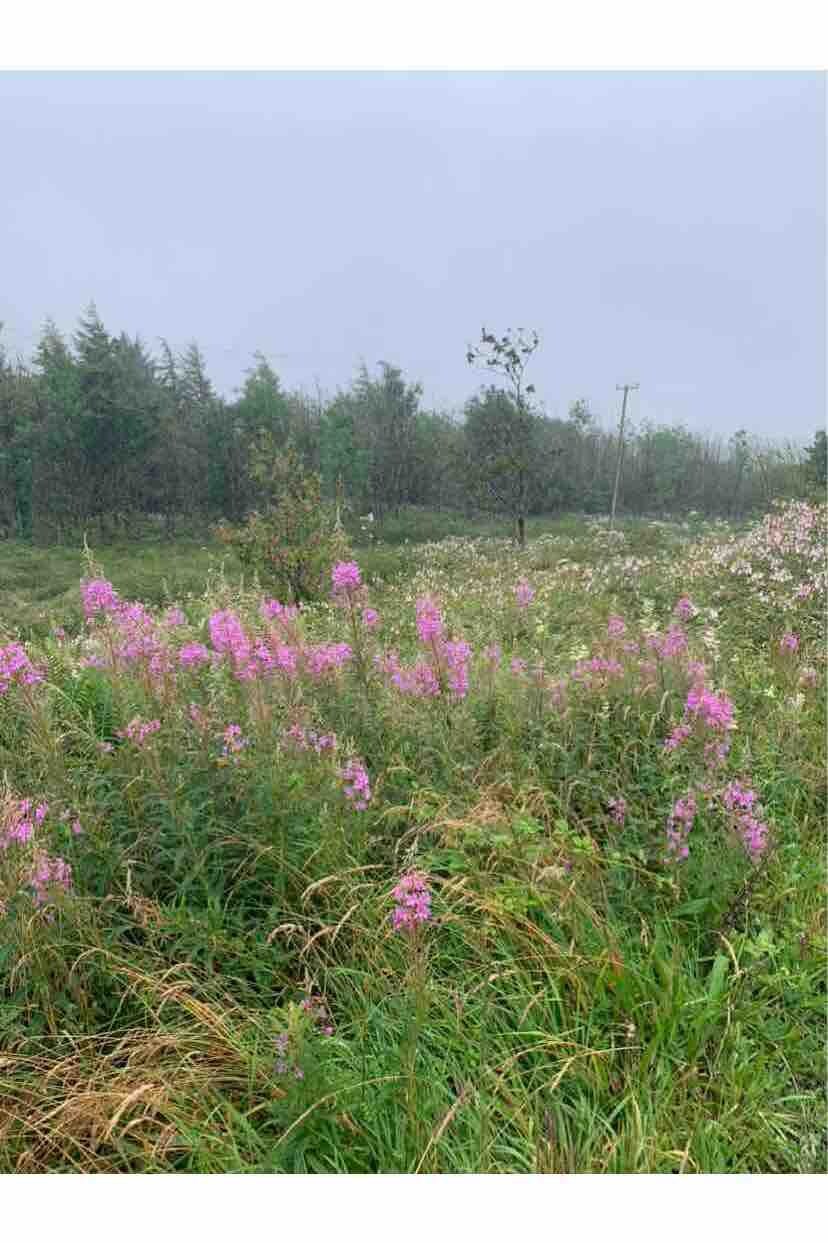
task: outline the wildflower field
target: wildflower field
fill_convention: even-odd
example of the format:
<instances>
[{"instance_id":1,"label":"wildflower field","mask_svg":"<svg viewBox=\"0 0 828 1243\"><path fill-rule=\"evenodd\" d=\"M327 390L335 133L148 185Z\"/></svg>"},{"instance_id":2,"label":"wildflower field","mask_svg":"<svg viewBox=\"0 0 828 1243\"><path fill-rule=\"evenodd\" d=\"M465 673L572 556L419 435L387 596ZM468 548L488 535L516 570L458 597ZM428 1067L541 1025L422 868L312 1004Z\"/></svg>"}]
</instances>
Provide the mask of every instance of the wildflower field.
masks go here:
<instances>
[{"instance_id":1,"label":"wildflower field","mask_svg":"<svg viewBox=\"0 0 828 1243\"><path fill-rule=\"evenodd\" d=\"M142 599L131 598L125 566L87 564L71 596L40 581L6 590L0 561L0 1172L818 1172L826 1168L825 1045L826 508L795 502L746 527L629 522L613 533L600 523L568 519L534 536L523 551L491 535L354 551L328 569L325 601L296 608L204 556L202 581L170 572L161 559Z\"/></svg>"}]
</instances>

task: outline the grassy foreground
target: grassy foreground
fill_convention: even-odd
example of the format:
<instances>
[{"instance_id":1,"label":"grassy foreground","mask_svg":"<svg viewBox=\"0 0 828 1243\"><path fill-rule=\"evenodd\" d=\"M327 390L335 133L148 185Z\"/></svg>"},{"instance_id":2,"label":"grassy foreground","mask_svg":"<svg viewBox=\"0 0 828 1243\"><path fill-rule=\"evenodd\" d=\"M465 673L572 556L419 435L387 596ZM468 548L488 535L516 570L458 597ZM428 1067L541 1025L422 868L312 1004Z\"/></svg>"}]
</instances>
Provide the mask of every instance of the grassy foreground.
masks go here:
<instances>
[{"instance_id":1,"label":"grassy foreground","mask_svg":"<svg viewBox=\"0 0 828 1243\"><path fill-rule=\"evenodd\" d=\"M357 550L364 586L346 569L337 596L291 617L201 545L107 550L104 569L84 568L78 554L0 547L0 1172L817 1172L825 1169L825 510L794 504L742 532L630 523L615 535L574 519L537 532L524 552L491 537ZM395 929L401 877L420 876L431 903Z\"/></svg>"}]
</instances>

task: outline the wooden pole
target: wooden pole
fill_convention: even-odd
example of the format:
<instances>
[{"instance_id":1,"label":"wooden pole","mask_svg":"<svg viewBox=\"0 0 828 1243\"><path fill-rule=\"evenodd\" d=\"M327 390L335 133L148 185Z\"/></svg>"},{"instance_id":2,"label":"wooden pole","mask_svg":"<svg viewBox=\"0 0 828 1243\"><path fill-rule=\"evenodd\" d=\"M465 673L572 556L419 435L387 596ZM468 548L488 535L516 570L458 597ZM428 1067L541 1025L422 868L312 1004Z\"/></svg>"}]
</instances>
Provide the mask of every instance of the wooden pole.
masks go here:
<instances>
[{"instance_id":1,"label":"wooden pole","mask_svg":"<svg viewBox=\"0 0 828 1243\"><path fill-rule=\"evenodd\" d=\"M623 390L623 396L619 430L619 444L617 457L616 470L610 515L609 530L613 529L615 517L621 469L624 447L624 433L627 401L629 391L639 389L639 383L629 383L622 385L616 385L617 390Z\"/></svg>"}]
</instances>

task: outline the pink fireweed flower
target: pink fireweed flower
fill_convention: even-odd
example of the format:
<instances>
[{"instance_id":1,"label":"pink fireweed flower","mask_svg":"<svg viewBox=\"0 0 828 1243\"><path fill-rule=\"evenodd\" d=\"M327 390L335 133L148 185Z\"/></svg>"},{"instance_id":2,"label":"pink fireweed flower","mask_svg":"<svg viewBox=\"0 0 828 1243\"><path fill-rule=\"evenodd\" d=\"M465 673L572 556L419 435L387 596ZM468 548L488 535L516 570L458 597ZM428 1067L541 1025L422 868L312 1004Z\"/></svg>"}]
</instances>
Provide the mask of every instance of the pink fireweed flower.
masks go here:
<instances>
[{"instance_id":1,"label":"pink fireweed flower","mask_svg":"<svg viewBox=\"0 0 828 1243\"><path fill-rule=\"evenodd\" d=\"M405 668L399 665L397 654L392 652L376 660L377 665L396 689L402 693L424 698L439 696L441 691L440 681L434 669L428 662L422 661L418 662L411 668Z\"/></svg>"},{"instance_id":2,"label":"pink fireweed flower","mask_svg":"<svg viewBox=\"0 0 828 1243\"><path fill-rule=\"evenodd\" d=\"M117 731L117 736L132 743L138 748L143 747L147 739L161 729L161 721L156 719L145 722L136 715L123 730Z\"/></svg>"},{"instance_id":3,"label":"pink fireweed flower","mask_svg":"<svg viewBox=\"0 0 828 1243\"><path fill-rule=\"evenodd\" d=\"M215 611L209 619L208 624L211 642L216 651L222 653L234 653L241 650L248 651L249 643L243 627L237 616L231 610Z\"/></svg>"},{"instance_id":4,"label":"pink fireweed flower","mask_svg":"<svg viewBox=\"0 0 828 1243\"><path fill-rule=\"evenodd\" d=\"M185 625L187 620L183 611L179 607L175 606L167 610L164 619L165 624L172 627Z\"/></svg>"},{"instance_id":5,"label":"pink fireweed flower","mask_svg":"<svg viewBox=\"0 0 828 1243\"><path fill-rule=\"evenodd\" d=\"M222 750L222 756L229 758L234 758L248 745L249 741L246 737L243 737L241 727L237 724L231 723L224 730L222 736L224 744Z\"/></svg>"},{"instance_id":6,"label":"pink fireweed flower","mask_svg":"<svg viewBox=\"0 0 828 1243\"><path fill-rule=\"evenodd\" d=\"M621 677L624 673L624 668L617 660L600 657L593 657L586 660L579 661L574 667L570 675L574 681L593 688L602 688L613 678Z\"/></svg>"},{"instance_id":7,"label":"pink fireweed flower","mask_svg":"<svg viewBox=\"0 0 828 1243\"><path fill-rule=\"evenodd\" d=\"M211 654L203 644L196 642L186 644L179 650L178 657L180 665L185 668L194 668L210 662Z\"/></svg>"},{"instance_id":8,"label":"pink fireweed flower","mask_svg":"<svg viewBox=\"0 0 828 1243\"><path fill-rule=\"evenodd\" d=\"M663 659L672 659L683 652L687 649L687 639L685 634L681 628L677 626L672 626L667 632L662 643L661 654Z\"/></svg>"},{"instance_id":9,"label":"pink fireweed flower","mask_svg":"<svg viewBox=\"0 0 828 1243\"><path fill-rule=\"evenodd\" d=\"M109 613L114 611L120 604L120 600L113 586L109 581L102 579L84 581L81 585L82 602L85 616L88 621L98 612Z\"/></svg>"},{"instance_id":10,"label":"pink fireweed flower","mask_svg":"<svg viewBox=\"0 0 828 1243\"><path fill-rule=\"evenodd\" d=\"M25 686L36 685L44 680L44 673L33 666L24 648L21 644L14 642L0 648L0 695L5 694L12 685Z\"/></svg>"},{"instance_id":11,"label":"pink fireweed flower","mask_svg":"<svg viewBox=\"0 0 828 1243\"><path fill-rule=\"evenodd\" d=\"M411 871L402 876L391 892L396 904L391 916L392 925L395 931L409 932L432 919L431 895L427 879L421 872Z\"/></svg>"},{"instance_id":12,"label":"pink fireweed flower","mask_svg":"<svg viewBox=\"0 0 828 1243\"><path fill-rule=\"evenodd\" d=\"M515 675L518 676L525 674L527 667L527 662L521 658L515 657L510 660L510 672Z\"/></svg>"},{"instance_id":13,"label":"pink fireweed flower","mask_svg":"<svg viewBox=\"0 0 828 1243\"><path fill-rule=\"evenodd\" d=\"M140 627L153 628L155 624L153 617L144 604L138 601L125 601L119 603L114 611L115 618L119 625L128 629L132 627Z\"/></svg>"},{"instance_id":14,"label":"pink fireweed flower","mask_svg":"<svg viewBox=\"0 0 828 1243\"><path fill-rule=\"evenodd\" d=\"M624 619L617 615L611 615L608 620L607 627L607 635L611 638L619 638L626 633L626 625ZM637 644L635 646L637 651Z\"/></svg>"},{"instance_id":15,"label":"pink fireweed flower","mask_svg":"<svg viewBox=\"0 0 828 1243\"><path fill-rule=\"evenodd\" d=\"M401 668L399 660L399 653L395 650L375 654L374 659L374 664L377 670L390 680L400 672Z\"/></svg>"},{"instance_id":16,"label":"pink fireweed flower","mask_svg":"<svg viewBox=\"0 0 828 1243\"><path fill-rule=\"evenodd\" d=\"M795 653L799 647L799 637L795 633L787 632L783 636L780 642L780 651L787 652Z\"/></svg>"},{"instance_id":17,"label":"pink fireweed flower","mask_svg":"<svg viewBox=\"0 0 828 1243\"><path fill-rule=\"evenodd\" d=\"M662 660L670 660L685 651L687 647L687 639L685 634L679 626L671 626L664 636L653 634L646 636L645 645L659 656Z\"/></svg>"},{"instance_id":18,"label":"pink fireweed flower","mask_svg":"<svg viewBox=\"0 0 828 1243\"><path fill-rule=\"evenodd\" d=\"M424 645L430 645L441 638L443 633L443 620L440 612L435 602L428 597L424 597L417 601L416 608L416 625L419 638Z\"/></svg>"},{"instance_id":19,"label":"pink fireweed flower","mask_svg":"<svg viewBox=\"0 0 828 1243\"><path fill-rule=\"evenodd\" d=\"M291 726L284 730L283 736L284 741L294 745L303 750L308 748L306 732L302 726L294 722Z\"/></svg>"},{"instance_id":20,"label":"pink fireweed flower","mask_svg":"<svg viewBox=\"0 0 828 1243\"><path fill-rule=\"evenodd\" d=\"M274 651L275 667L282 674L291 679L295 677L297 673L298 661L298 653L297 648L282 644L277 644Z\"/></svg>"},{"instance_id":21,"label":"pink fireweed flower","mask_svg":"<svg viewBox=\"0 0 828 1243\"><path fill-rule=\"evenodd\" d=\"M363 626L367 629L373 629L379 624L380 620L379 614L373 608L367 607L362 610L361 618Z\"/></svg>"},{"instance_id":22,"label":"pink fireweed flower","mask_svg":"<svg viewBox=\"0 0 828 1243\"><path fill-rule=\"evenodd\" d=\"M284 731L284 739L301 750L312 750L318 755L335 750L337 745L337 739L335 734L321 734L313 729L306 729L297 722Z\"/></svg>"},{"instance_id":23,"label":"pink fireweed flower","mask_svg":"<svg viewBox=\"0 0 828 1243\"><path fill-rule=\"evenodd\" d=\"M365 811L372 797L368 772L360 759L353 757L339 773L340 778L343 783L343 791L353 810L358 811Z\"/></svg>"},{"instance_id":24,"label":"pink fireweed flower","mask_svg":"<svg viewBox=\"0 0 828 1243\"><path fill-rule=\"evenodd\" d=\"M740 817L738 823L738 830L743 844L749 855L756 860L767 848L769 831L767 824L759 820L751 814L747 814Z\"/></svg>"},{"instance_id":25,"label":"pink fireweed flower","mask_svg":"<svg viewBox=\"0 0 828 1243\"><path fill-rule=\"evenodd\" d=\"M682 596L676 603L674 611L677 616L683 621L687 621L697 614L698 610L691 600L686 596Z\"/></svg>"},{"instance_id":26,"label":"pink fireweed flower","mask_svg":"<svg viewBox=\"0 0 828 1243\"><path fill-rule=\"evenodd\" d=\"M314 750L317 755L320 755L327 751L332 751L336 749L337 743L337 738L335 733L319 733L312 729L307 732L307 745Z\"/></svg>"},{"instance_id":27,"label":"pink fireweed flower","mask_svg":"<svg viewBox=\"0 0 828 1243\"><path fill-rule=\"evenodd\" d=\"M39 907L45 905L55 890L60 889L67 893L72 887L72 874L70 865L60 857L50 856L44 852L38 852L29 876L29 883L33 890L33 898L35 905Z\"/></svg>"},{"instance_id":28,"label":"pink fireweed flower","mask_svg":"<svg viewBox=\"0 0 828 1243\"><path fill-rule=\"evenodd\" d=\"M694 821L697 810L697 805L693 794L689 793L685 798L678 799L674 804L671 814L668 819L666 832L668 855L672 855L676 860L685 860L689 854L688 837Z\"/></svg>"},{"instance_id":29,"label":"pink fireweed flower","mask_svg":"<svg viewBox=\"0 0 828 1243\"><path fill-rule=\"evenodd\" d=\"M758 817L758 794L751 788L734 779L723 789L720 796L726 810L730 813L732 825L749 855L755 859L763 853L768 843L769 830L767 824Z\"/></svg>"},{"instance_id":30,"label":"pink fireweed flower","mask_svg":"<svg viewBox=\"0 0 828 1243\"><path fill-rule=\"evenodd\" d=\"M517 584L514 590L517 604L519 609L526 609L535 597L535 591L526 579L522 579Z\"/></svg>"},{"instance_id":31,"label":"pink fireweed flower","mask_svg":"<svg viewBox=\"0 0 828 1243\"><path fill-rule=\"evenodd\" d=\"M76 819L72 821L70 828L73 835L79 836L83 834L83 828L80 820Z\"/></svg>"},{"instance_id":32,"label":"pink fireweed flower","mask_svg":"<svg viewBox=\"0 0 828 1243\"><path fill-rule=\"evenodd\" d=\"M624 825L627 812L627 805L625 799L620 797L608 799L607 807L612 818L617 825Z\"/></svg>"},{"instance_id":33,"label":"pink fireweed flower","mask_svg":"<svg viewBox=\"0 0 828 1243\"><path fill-rule=\"evenodd\" d=\"M0 806L0 850L6 850L13 841L24 845L32 840L38 827L42 824L48 814L48 803L39 803L32 815L33 800L29 797Z\"/></svg>"},{"instance_id":34,"label":"pink fireweed flower","mask_svg":"<svg viewBox=\"0 0 828 1243\"><path fill-rule=\"evenodd\" d=\"M305 668L312 678L319 679L329 673L335 673L353 659L353 652L350 646L344 643L315 645L307 647L303 653L304 657Z\"/></svg>"},{"instance_id":35,"label":"pink fireweed flower","mask_svg":"<svg viewBox=\"0 0 828 1243\"><path fill-rule=\"evenodd\" d=\"M252 671L250 675L252 677L259 675L263 676L272 674L277 668L276 659L267 644L259 638L253 645L252 657L247 667Z\"/></svg>"},{"instance_id":36,"label":"pink fireweed flower","mask_svg":"<svg viewBox=\"0 0 828 1243\"><path fill-rule=\"evenodd\" d=\"M465 641L448 641L443 644L443 651L447 672L448 687L456 698L464 698L468 691L468 664L471 657L471 647Z\"/></svg>"},{"instance_id":37,"label":"pink fireweed flower","mask_svg":"<svg viewBox=\"0 0 828 1243\"><path fill-rule=\"evenodd\" d=\"M733 705L724 693L718 693L708 690L703 685L697 685L689 691L686 702L686 714L694 717L713 729L724 731L734 729Z\"/></svg>"},{"instance_id":38,"label":"pink fireweed flower","mask_svg":"<svg viewBox=\"0 0 828 1243\"><path fill-rule=\"evenodd\" d=\"M331 573L334 597L348 596L360 588L362 584L360 569L356 562L340 562L333 566Z\"/></svg>"},{"instance_id":39,"label":"pink fireweed flower","mask_svg":"<svg viewBox=\"0 0 828 1243\"><path fill-rule=\"evenodd\" d=\"M297 607L293 605L283 605L277 600L272 599L263 601L260 610L261 616L266 620L271 620L275 619L284 623L292 623L298 616L299 611Z\"/></svg>"},{"instance_id":40,"label":"pink fireweed flower","mask_svg":"<svg viewBox=\"0 0 828 1243\"><path fill-rule=\"evenodd\" d=\"M672 751L676 750L685 742L692 732L690 726L686 724L679 724L674 728L664 744L666 749Z\"/></svg>"},{"instance_id":41,"label":"pink fireweed flower","mask_svg":"<svg viewBox=\"0 0 828 1243\"><path fill-rule=\"evenodd\" d=\"M400 689L425 698L440 696L441 688L439 678L433 667L425 661L419 661L414 666L412 670L402 676L403 680L398 683Z\"/></svg>"},{"instance_id":42,"label":"pink fireweed flower","mask_svg":"<svg viewBox=\"0 0 828 1243\"><path fill-rule=\"evenodd\" d=\"M758 797L755 791L749 787L743 785L735 779L727 785L722 792L722 800L726 808L730 811L750 811L756 802Z\"/></svg>"}]
</instances>

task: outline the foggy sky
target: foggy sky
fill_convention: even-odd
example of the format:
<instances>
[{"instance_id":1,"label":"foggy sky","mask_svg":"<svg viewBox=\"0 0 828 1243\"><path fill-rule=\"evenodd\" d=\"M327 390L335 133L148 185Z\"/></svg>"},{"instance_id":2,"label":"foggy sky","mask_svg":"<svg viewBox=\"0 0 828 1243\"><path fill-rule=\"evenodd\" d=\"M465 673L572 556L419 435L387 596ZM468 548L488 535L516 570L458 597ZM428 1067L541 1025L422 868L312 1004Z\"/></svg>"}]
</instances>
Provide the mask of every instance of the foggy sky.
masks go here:
<instances>
[{"instance_id":1,"label":"foggy sky","mask_svg":"<svg viewBox=\"0 0 828 1243\"><path fill-rule=\"evenodd\" d=\"M646 418L729 434L742 425L761 436L809 440L825 418L825 78L815 73L315 73L36 74L0 72L0 317L6 351L30 356L47 315L68 333L93 298L109 331L137 334L153 349L162 335L177 348L197 339L219 391L231 397L257 348L267 355L287 386L332 391L349 383L361 361L391 360L423 384L425 405L456 409L487 378L466 365L465 349L482 328L536 327L543 341L531 375L548 413L563 416L580 396L606 421L617 416L619 381L641 382L630 403L634 422Z\"/></svg>"}]
</instances>

